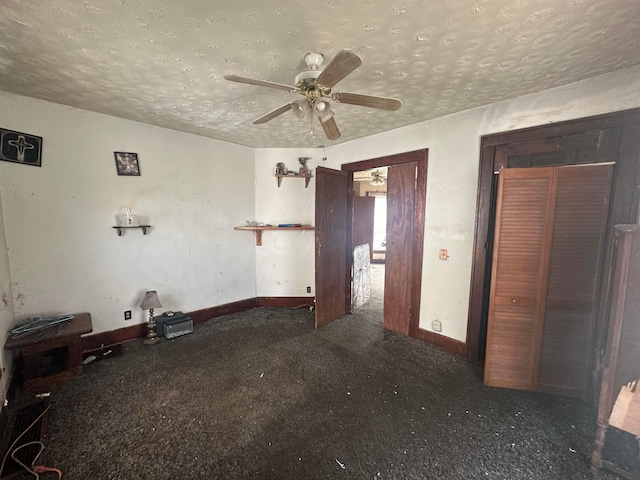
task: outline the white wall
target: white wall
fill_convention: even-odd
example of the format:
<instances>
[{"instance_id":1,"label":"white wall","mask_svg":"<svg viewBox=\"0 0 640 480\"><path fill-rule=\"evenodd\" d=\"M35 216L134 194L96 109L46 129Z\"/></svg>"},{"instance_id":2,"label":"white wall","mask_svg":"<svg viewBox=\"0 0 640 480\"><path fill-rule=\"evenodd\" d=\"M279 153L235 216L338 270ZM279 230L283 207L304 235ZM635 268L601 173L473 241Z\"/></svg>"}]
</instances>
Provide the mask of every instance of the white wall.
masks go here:
<instances>
[{"instance_id":1,"label":"white wall","mask_svg":"<svg viewBox=\"0 0 640 480\"><path fill-rule=\"evenodd\" d=\"M254 242L232 228L254 215L254 149L0 92L0 127L43 136L42 168L0 162L0 182L16 321L38 314L52 314L88 311L92 314L94 332L116 329L147 320L145 314L138 306L146 290L156 289L165 309L191 311L256 296ZM120 238L112 227L125 205L147 220L153 227L145 237L140 230L129 230ZM138 152L141 177L116 176L113 151ZM133 310L133 320L124 322L123 311Z\"/></svg>"},{"instance_id":2,"label":"white wall","mask_svg":"<svg viewBox=\"0 0 640 480\"><path fill-rule=\"evenodd\" d=\"M14 325L13 297L12 293L11 282L4 227L2 203L0 199L0 332L4 334ZM11 353L3 349L0 352L0 372L2 372L2 379L0 382L0 410L6 397L13 365Z\"/></svg>"},{"instance_id":3,"label":"white wall","mask_svg":"<svg viewBox=\"0 0 640 480\"><path fill-rule=\"evenodd\" d=\"M440 320L444 335L464 341L466 337L466 319L467 315L477 182L479 149L479 128L483 115L481 108L446 117L334 147L327 151L328 163L337 168L342 164L372 158L427 148L428 153L427 203L420 323L420 328L431 329L432 320ZM441 247L448 249L450 258L446 262L438 260L438 251Z\"/></svg>"},{"instance_id":4,"label":"white wall","mask_svg":"<svg viewBox=\"0 0 640 480\"><path fill-rule=\"evenodd\" d=\"M640 107L640 66L562 87L443 117L367 138L327 148L327 162L322 162L323 150L310 150L311 165L322 163L327 167L338 168L343 164L403 152L427 148L429 152L427 191L427 207L420 320L420 327L429 330L433 320L441 320L444 335L462 341L466 341L466 334L476 202L480 139L482 135L632 108ZM260 211L267 212L285 205L298 206L298 218L312 218L313 202L312 192L290 186L274 195L260 195L275 182L272 171L277 161L291 162L304 153L295 149L258 150L256 157L256 191ZM269 284L269 278L311 278L313 247L301 249L292 243L297 240L282 232L277 251L297 257L281 265L259 255L257 260L258 278L268 267L269 275L258 281L258 296ZM278 289L279 295L298 295L297 285ZM447 261L438 260L439 248L448 248L450 257Z\"/></svg>"},{"instance_id":5,"label":"white wall","mask_svg":"<svg viewBox=\"0 0 640 480\"><path fill-rule=\"evenodd\" d=\"M309 186L305 189L305 181L301 178L283 178L279 188L274 176L276 164L282 162L291 170L297 170L300 166L298 157L312 157L307 166L314 171L319 159L317 149L273 149L257 149L256 154L256 218L245 219L276 225L280 223L297 223L314 225L315 211L315 178L311 179ZM313 229L308 231L263 231L263 245L256 247L256 279L258 296L308 296L315 295L315 261L314 252L315 238ZM311 287L312 294L307 293L307 286ZM242 235L253 235L248 232L242 232Z\"/></svg>"}]
</instances>

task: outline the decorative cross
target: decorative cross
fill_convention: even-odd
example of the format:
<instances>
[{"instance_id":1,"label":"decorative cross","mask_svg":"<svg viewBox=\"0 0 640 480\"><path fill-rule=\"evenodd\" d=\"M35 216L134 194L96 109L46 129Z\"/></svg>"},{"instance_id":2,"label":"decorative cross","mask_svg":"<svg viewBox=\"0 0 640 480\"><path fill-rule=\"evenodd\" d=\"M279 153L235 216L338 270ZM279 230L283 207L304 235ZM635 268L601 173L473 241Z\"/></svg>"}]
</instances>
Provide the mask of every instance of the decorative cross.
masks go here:
<instances>
[{"instance_id":1,"label":"decorative cross","mask_svg":"<svg viewBox=\"0 0 640 480\"><path fill-rule=\"evenodd\" d=\"M8 140L8 144L16 148L18 153L17 160L24 163L25 157L25 150L35 149L35 146L31 144L26 142L24 135L19 135L17 140Z\"/></svg>"}]
</instances>

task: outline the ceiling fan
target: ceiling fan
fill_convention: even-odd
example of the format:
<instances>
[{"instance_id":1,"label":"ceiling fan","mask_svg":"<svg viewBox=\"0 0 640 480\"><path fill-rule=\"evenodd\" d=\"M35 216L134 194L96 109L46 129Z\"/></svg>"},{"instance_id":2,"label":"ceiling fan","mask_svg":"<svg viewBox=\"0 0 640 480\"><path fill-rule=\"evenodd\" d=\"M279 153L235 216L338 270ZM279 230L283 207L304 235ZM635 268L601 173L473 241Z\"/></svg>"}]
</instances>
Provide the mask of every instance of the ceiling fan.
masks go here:
<instances>
[{"instance_id":1,"label":"ceiling fan","mask_svg":"<svg viewBox=\"0 0 640 480\"><path fill-rule=\"evenodd\" d=\"M378 170L375 171L371 173L371 180L370 178L369 182L371 185L376 187L384 185L386 177L384 177L382 173Z\"/></svg>"},{"instance_id":2,"label":"ceiling fan","mask_svg":"<svg viewBox=\"0 0 640 480\"><path fill-rule=\"evenodd\" d=\"M381 186L385 184L387 179L387 169L383 167L382 169L379 169L357 172L354 173L354 182L367 182L373 186L377 187Z\"/></svg>"},{"instance_id":3,"label":"ceiling fan","mask_svg":"<svg viewBox=\"0 0 640 480\"><path fill-rule=\"evenodd\" d=\"M309 69L297 75L294 80L294 86L247 78L235 75L224 75L225 80L277 89L300 94L303 98L284 105L256 119L252 124L262 124L290 110L298 117L313 124L314 116L317 117L328 139L333 140L339 138L341 134L334 117L334 113L331 109L331 102L341 103L392 111L398 110L402 103L396 99L350 93L331 92L333 87L362 64L361 58L353 52L343 50L337 53L331 62L322 70L324 55L312 52L305 55L305 62Z\"/></svg>"}]
</instances>

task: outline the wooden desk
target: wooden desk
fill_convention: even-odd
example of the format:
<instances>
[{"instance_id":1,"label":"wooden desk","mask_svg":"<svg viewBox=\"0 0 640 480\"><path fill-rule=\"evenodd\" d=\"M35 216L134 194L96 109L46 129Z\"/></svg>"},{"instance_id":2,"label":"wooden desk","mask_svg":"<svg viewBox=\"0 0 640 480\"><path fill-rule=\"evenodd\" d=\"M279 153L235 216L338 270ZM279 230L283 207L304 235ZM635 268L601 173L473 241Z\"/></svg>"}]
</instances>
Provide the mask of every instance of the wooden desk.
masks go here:
<instances>
[{"instance_id":1,"label":"wooden desk","mask_svg":"<svg viewBox=\"0 0 640 480\"><path fill-rule=\"evenodd\" d=\"M9 337L4 348L10 350L17 349L22 358L23 388L26 393L35 394L46 391L56 384L70 379L80 374L82 367L82 354L81 335L92 332L91 314L87 313L77 313L72 320L55 327L43 338L41 331L16 337Z\"/></svg>"}]
</instances>

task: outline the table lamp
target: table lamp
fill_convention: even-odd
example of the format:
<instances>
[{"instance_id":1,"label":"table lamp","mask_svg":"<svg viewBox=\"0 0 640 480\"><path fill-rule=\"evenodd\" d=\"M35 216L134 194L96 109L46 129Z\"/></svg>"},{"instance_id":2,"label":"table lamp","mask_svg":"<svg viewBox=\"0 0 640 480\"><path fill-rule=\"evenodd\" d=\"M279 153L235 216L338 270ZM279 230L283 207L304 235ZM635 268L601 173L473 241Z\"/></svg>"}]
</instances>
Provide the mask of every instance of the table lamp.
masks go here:
<instances>
[{"instance_id":1,"label":"table lamp","mask_svg":"<svg viewBox=\"0 0 640 480\"><path fill-rule=\"evenodd\" d=\"M146 345L153 345L159 342L160 340L155 330L155 322L153 313L155 308L159 308L162 307L156 291L147 291L140 306L144 310L149 310L149 314L148 327L149 331L143 343Z\"/></svg>"}]
</instances>

